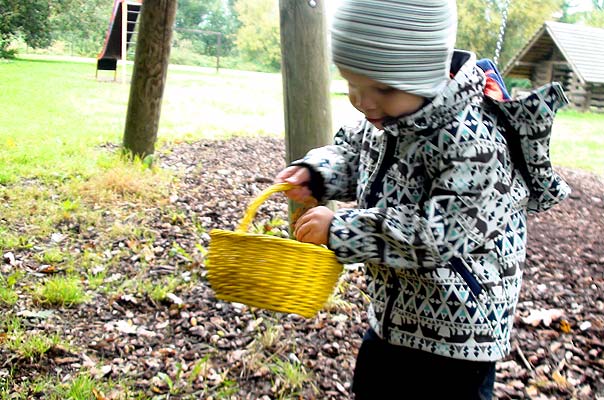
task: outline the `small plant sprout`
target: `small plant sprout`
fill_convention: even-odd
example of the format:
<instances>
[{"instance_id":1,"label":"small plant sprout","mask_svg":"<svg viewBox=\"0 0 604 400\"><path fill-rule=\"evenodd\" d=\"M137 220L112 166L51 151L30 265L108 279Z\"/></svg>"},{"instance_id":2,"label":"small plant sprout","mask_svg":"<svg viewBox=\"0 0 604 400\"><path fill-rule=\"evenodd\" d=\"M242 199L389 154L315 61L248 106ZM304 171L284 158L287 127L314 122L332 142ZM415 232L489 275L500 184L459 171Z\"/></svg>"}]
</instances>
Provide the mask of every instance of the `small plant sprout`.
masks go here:
<instances>
[{"instance_id":1,"label":"small plant sprout","mask_svg":"<svg viewBox=\"0 0 604 400\"><path fill-rule=\"evenodd\" d=\"M70 307L83 303L87 300L87 297L80 281L76 276L69 276L65 277L61 276L56 276L49 279L40 287L37 289L35 297L39 303L59 306Z\"/></svg>"},{"instance_id":2,"label":"small plant sprout","mask_svg":"<svg viewBox=\"0 0 604 400\"><path fill-rule=\"evenodd\" d=\"M293 396L299 395L305 384L312 381L312 374L306 371L303 365L298 361L294 361L277 359L274 363L270 364L269 368L274 377L274 386L278 394L282 396L286 395ZM318 392L317 388L313 386L313 391Z\"/></svg>"},{"instance_id":3,"label":"small plant sprout","mask_svg":"<svg viewBox=\"0 0 604 400\"><path fill-rule=\"evenodd\" d=\"M60 338L58 334L51 334L41 331L35 331L25 332L22 328L19 320L13 319L6 327L6 337L4 341L3 346L19 355L21 357L32 361L38 359L46 353L52 348L60 343Z\"/></svg>"},{"instance_id":4,"label":"small plant sprout","mask_svg":"<svg viewBox=\"0 0 604 400\"><path fill-rule=\"evenodd\" d=\"M58 249L49 249L40 254L37 254L35 258L41 263L46 264L53 265L61 263L68 257Z\"/></svg>"},{"instance_id":5,"label":"small plant sprout","mask_svg":"<svg viewBox=\"0 0 604 400\"><path fill-rule=\"evenodd\" d=\"M263 349L270 349L274 348L279 341L283 333L283 327L280 325L267 320L264 322L265 327L264 331L260 331L257 339L259 343Z\"/></svg>"},{"instance_id":6,"label":"small plant sprout","mask_svg":"<svg viewBox=\"0 0 604 400\"><path fill-rule=\"evenodd\" d=\"M18 295L14 288L19 275L16 272L5 278L0 274L0 306L4 305L11 306L15 304L18 300Z\"/></svg>"},{"instance_id":7,"label":"small plant sprout","mask_svg":"<svg viewBox=\"0 0 604 400\"><path fill-rule=\"evenodd\" d=\"M167 298L170 293L174 293L180 284L181 282L179 278L175 276L170 276L159 282L150 282L148 281L143 284L143 292L153 301L157 303L163 301Z\"/></svg>"}]
</instances>

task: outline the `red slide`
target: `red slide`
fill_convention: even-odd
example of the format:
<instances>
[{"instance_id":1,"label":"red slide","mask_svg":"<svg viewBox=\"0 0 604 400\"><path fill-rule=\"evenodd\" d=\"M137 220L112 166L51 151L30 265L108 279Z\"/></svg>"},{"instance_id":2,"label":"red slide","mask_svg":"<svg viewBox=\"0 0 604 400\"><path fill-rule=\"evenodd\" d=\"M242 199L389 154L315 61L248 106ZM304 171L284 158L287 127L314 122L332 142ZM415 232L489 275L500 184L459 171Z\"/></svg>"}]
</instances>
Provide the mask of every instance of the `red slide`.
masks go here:
<instances>
[{"instance_id":1,"label":"red slide","mask_svg":"<svg viewBox=\"0 0 604 400\"><path fill-rule=\"evenodd\" d=\"M102 50L97 57L97 70L110 70L117 71L117 60L121 59L122 55L122 22L123 16L122 7L127 6L127 31L126 46L129 46L136 24L137 19L141 9L143 0L115 0L109 25Z\"/></svg>"}]
</instances>

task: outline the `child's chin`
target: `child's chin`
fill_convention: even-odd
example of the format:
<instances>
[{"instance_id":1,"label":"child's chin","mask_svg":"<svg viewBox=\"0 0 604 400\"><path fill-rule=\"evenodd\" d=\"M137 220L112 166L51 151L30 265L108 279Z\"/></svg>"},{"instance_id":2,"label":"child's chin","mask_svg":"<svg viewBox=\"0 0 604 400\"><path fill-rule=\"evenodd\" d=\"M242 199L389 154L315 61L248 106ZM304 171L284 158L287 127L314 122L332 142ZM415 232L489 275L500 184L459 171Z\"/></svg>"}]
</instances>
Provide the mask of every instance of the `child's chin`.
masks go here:
<instances>
[{"instance_id":1,"label":"child's chin","mask_svg":"<svg viewBox=\"0 0 604 400\"><path fill-rule=\"evenodd\" d=\"M381 129L383 129L383 125L382 120L374 120L368 119L369 122L373 124L376 128Z\"/></svg>"}]
</instances>

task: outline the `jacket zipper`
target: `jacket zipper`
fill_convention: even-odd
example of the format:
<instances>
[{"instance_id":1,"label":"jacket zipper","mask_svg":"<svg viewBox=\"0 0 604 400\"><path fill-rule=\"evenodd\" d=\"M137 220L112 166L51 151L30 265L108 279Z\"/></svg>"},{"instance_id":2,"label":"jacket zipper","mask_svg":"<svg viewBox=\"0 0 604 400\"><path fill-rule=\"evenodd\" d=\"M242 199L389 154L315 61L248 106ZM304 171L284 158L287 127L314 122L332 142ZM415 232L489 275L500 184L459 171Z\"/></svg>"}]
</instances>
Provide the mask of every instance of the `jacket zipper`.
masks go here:
<instances>
[{"instance_id":1,"label":"jacket zipper","mask_svg":"<svg viewBox=\"0 0 604 400\"><path fill-rule=\"evenodd\" d=\"M460 276L466 283L474 295L477 300L482 291L482 287L476 278L463 264L463 263L459 257L454 257L450 259L450 264L452 267Z\"/></svg>"},{"instance_id":2,"label":"jacket zipper","mask_svg":"<svg viewBox=\"0 0 604 400\"><path fill-rule=\"evenodd\" d=\"M383 180L388 169L392 164L395 151L395 143L396 137L386 133L385 153L377 170L377 173L371 185L369 193L371 197L367 202L367 208L373 207L377 204L378 198L377 194L381 191L380 185L383 185Z\"/></svg>"},{"instance_id":3,"label":"jacket zipper","mask_svg":"<svg viewBox=\"0 0 604 400\"><path fill-rule=\"evenodd\" d=\"M368 202L368 207L372 207L376 205L378 200L377 194L381 192L380 185L383 185L383 180L387 171L394 161L395 145L396 137L387 134L386 139L385 152L376 174L369 193L373 196ZM400 283L396 274L396 270L391 268L389 276L386 283L386 290L387 302L384 311L382 334L384 339L388 340L389 335L392 324L391 314L400 289ZM454 270L459 274L469 287L477 300L482 290L481 285L470 272L464 266L459 258L452 258L451 263ZM380 248L380 253L384 250Z\"/></svg>"},{"instance_id":4,"label":"jacket zipper","mask_svg":"<svg viewBox=\"0 0 604 400\"><path fill-rule=\"evenodd\" d=\"M383 191L380 185L384 185L383 180L387 171L391 166L394 161L394 156L396 148L396 137L386 133L386 137L385 152L376 174L374 180L371 184L370 195L372 196L367 203L368 208L376 205L379 199L377 194ZM388 337L391 324L391 320L390 316L400 288L400 284L398 280L395 269L390 269L390 274L386 283L386 293L388 300L384 312L382 334L384 339L388 341ZM383 254L383 249L381 248L378 250Z\"/></svg>"},{"instance_id":5,"label":"jacket zipper","mask_svg":"<svg viewBox=\"0 0 604 400\"><path fill-rule=\"evenodd\" d=\"M392 318L391 317L392 310L397 297L400 290L400 283L395 269L390 268L390 274L387 281L386 286L386 292L388 299L384 312L383 325L382 329L383 339L389 342L389 336L391 325Z\"/></svg>"}]
</instances>

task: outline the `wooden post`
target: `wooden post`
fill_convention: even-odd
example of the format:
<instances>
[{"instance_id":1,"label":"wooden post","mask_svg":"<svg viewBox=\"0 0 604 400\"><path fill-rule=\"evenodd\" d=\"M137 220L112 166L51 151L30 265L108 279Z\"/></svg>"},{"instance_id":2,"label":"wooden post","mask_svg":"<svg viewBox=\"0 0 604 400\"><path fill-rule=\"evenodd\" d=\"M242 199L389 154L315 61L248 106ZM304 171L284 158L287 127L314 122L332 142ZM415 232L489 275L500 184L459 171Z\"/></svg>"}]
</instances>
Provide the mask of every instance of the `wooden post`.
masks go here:
<instances>
[{"instance_id":1,"label":"wooden post","mask_svg":"<svg viewBox=\"0 0 604 400\"><path fill-rule=\"evenodd\" d=\"M135 57L124 136L124 147L135 155L143 158L154 153L154 146L156 141L160 117L162 98L166 80L172 36L173 27L176 13L177 0L145 0L141 10Z\"/></svg>"},{"instance_id":2,"label":"wooden post","mask_svg":"<svg viewBox=\"0 0 604 400\"><path fill-rule=\"evenodd\" d=\"M587 83L583 83L582 87L585 91L585 98L583 107L583 111L585 112L589 112L591 107L592 97L593 92L594 88L593 85L588 85Z\"/></svg>"},{"instance_id":3,"label":"wooden post","mask_svg":"<svg viewBox=\"0 0 604 400\"><path fill-rule=\"evenodd\" d=\"M219 73L220 65L221 45L221 43L222 33L218 32L217 35L217 47L216 52L217 50L216 61L216 72Z\"/></svg>"},{"instance_id":4,"label":"wooden post","mask_svg":"<svg viewBox=\"0 0 604 400\"><path fill-rule=\"evenodd\" d=\"M201 34L209 34L217 36L217 44L216 67L216 72L219 73L220 65L220 60L222 43L222 39L223 33L215 31L201 30L195 29L177 28L174 30L184 32L189 32Z\"/></svg>"},{"instance_id":5,"label":"wooden post","mask_svg":"<svg viewBox=\"0 0 604 400\"><path fill-rule=\"evenodd\" d=\"M280 0L280 25L285 126L286 163L300 158L309 150L332 142L332 126L328 48L327 43L327 22L324 0ZM290 202L290 217L298 206Z\"/></svg>"}]
</instances>

